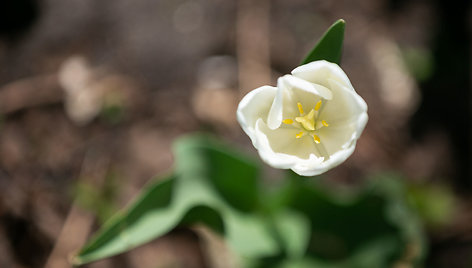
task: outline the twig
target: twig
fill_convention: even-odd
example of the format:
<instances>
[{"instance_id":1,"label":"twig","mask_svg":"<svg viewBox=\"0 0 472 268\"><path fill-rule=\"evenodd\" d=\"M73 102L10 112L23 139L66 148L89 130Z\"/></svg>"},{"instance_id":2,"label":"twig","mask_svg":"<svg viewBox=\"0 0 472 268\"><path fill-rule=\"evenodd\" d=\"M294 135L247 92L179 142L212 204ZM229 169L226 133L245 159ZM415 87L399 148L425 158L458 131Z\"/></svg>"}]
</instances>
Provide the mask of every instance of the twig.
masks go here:
<instances>
[{"instance_id":1,"label":"twig","mask_svg":"<svg viewBox=\"0 0 472 268\"><path fill-rule=\"evenodd\" d=\"M71 267L70 256L74 251L83 246L91 231L95 218L93 214L85 211L79 207L76 200L72 205L61 232L49 257L44 268L56 268ZM79 179L84 179L88 181L98 188L102 187L104 183L108 166L108 160L97 160L102 154L91 149L85 155Z\"/></svg>"},{"instance_id":2,"label":"twig","mask_svg":"<svg viewBox=\"0 0 472 268\"><path fill-rule=\"evenodd\" d=\"M58 83L57 76L49 74L50 75L45 75L37 76L21 79L5 85L0 88L0 114L6 114L15 112L22 109L53 103L61 102L63 98L63 94Z\"/></svg>"}]
</instances>

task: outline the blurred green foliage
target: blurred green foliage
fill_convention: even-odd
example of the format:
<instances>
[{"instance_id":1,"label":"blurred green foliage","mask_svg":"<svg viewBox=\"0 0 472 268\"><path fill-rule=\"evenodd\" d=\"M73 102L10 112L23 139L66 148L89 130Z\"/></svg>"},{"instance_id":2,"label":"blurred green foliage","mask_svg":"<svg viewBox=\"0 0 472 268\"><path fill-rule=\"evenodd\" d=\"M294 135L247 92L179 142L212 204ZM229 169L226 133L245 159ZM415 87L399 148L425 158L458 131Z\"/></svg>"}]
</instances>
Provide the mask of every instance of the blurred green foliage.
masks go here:
<instances>
[{"instance_id":1,"label":"blurred green foliage","mask_svg":"<svg viewBox=\"0 0 472 268\"><path fill-rule=\"evenodd\" d=\"M104 102L102 108L100 112L100 118L105 122L111 125L119 124L125 117L125 113L126 111L123 97L124 98L120 92L110 92L105 95Z\"/></svg>"},{"instance_id":2,"label":"blurred green foliage","mask_svg":"<svg viewBox=\"0 0 472 268\"><path fill-rule=\"evenodd\" d=\"M434 69L434 64L433 57L430 51L425 49L409 47L409 48L402 49L403 58L406 66L411 75L418 81L422 82L428 80L433 73Z\"/></svg>"},{"instance_id":3,"label":"blurred green foliage","mask_svg":"<svg viewBox=\"0 0 472 268\"><path fill-rule=\"evenodd\" d=\"M79 183L74 187L73 192L77 205L91 212L98 217L99 222L103 223L109 219L118 209L115 202L119 189L119 185L117 182L117 174L111 171L106 174L103 187L99 187L87 182L89 180L79 180Z\"/></svg>"},{"instance_id":4,"label":"blurred green foliage","mask_svg":"<svg viewBox=\"0 0 472 268\"><path fill-rule=\"evenodd\" d=\"M458 205L453 193L450 189L443 185L410 184L412 185L408 185L407 195L408 195L407 199L411 206L415 208L416 211L428 228L433 229L442 227L450 222L455 214L457 205Z\"/></svg>"},{"instance_id":5,"label":"blurred green foliage","mask_svg":"<svg viewBox=\"0 0 472 268\"><path fill-rule=\"evenodd\" d=\"M405 188L401 181L391 177L379 177L371 179L361 188L348 194L340 194L337 190L329 188L316 179L308 179L289 173L285 183L270 191L259 185L261 175L259 162L241 154L212 138L201 134L180 139L175 144L176 165L174 174L163 179L159 179L148 186L133 204L112 218L92 240L83 248L75 259L76 264L81 264L117 254L133 248L165 234L178 226L189 226L197 223L202 224L223 236L235 253L245 260L245 267L389 267L394 263L403 261L412 264L420 262L424 253L423 231L417 216L408 205Z\"/></svg>"}]
</instances>

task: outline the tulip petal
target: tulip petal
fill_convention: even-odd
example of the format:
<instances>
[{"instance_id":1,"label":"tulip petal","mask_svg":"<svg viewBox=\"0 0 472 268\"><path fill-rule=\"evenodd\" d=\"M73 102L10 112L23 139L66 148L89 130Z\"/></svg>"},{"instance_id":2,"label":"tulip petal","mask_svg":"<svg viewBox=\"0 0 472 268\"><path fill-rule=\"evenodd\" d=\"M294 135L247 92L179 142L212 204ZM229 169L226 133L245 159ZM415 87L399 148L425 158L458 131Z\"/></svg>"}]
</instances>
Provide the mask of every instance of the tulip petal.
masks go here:
<instances>
[{"instance_id":1,"label":"tulip petal","mask_svg":"<svg viewBox=\"0 0 472 268\"><path fill-rule=\"evenodd\" d=\"M357 140L359 138L363 131L368 121L368 117L367 113L364 113L360 115L357 121L356 132L356 134L354 138Z\"/></svg>"},{"instance_id":2,"label":"tulip petal","mask_svg":"<svg viewBox=\"0 0 472 268\"><path fill-rule=\"evenodd\" d=\"M286 88L287 90L291 90L299 94L307 93L311 95L315 95L328 100L332 100L332 94L331 90L324 86L325 85L309 82L298 77L291 75L286 75L278 79L278 88ZM309 105L314 107L314 105ZM313 99L313 96L310 97Z\"/></svg>"},{"instance_id":3,"label":"tulip petal","mask_svg":"<svg viewBox=\"0 0 472 268\"><path fill-rule=\"evenodd\" d=\"M256 123L257 119L261 118L265 120L268 116L269 111L277 91L277 88L269 86L262 86L248 93L241 101L238 106L237 113L237 119L246 134L250 137L254 145L255 139L254 130Z\"/></svg>"},{"instance_id":4,"label":"tulip petal","mask_svg":"<svg viewBox=\"0 0 472 268\"><path fill-rule=\"evenodd\" d=\"M278 86L277 93L274 99L268 115L267 124L271 130L278 128L281 124L283 119L283 111L284 93L284 89Z\"/></svg>"},{"instance_id":5,"label":"tulip petal","mask_svg":"<svg viewBox=\"0 0 472 268\"><path fill-rule=\"evenodd\" d=\"M342 84L347 87L353 89L353 88L349 79L342 69L336 64L332 63L322 60L318 61L315 61L298 67L293 70L292 73L295 76L313 83L319 84L329 88L329 84L327 83L327 79L334 79Z\"/></svg>"},{"instance_id":6,"label":"tulip petal","mask_svg":"<svg viewBox=\"0 0 472 268\"><path fill-rule=\"evenodd\" d=\"M258 120L256 124L256 133L257 141L255 146L258 150L261 157L265 162L274 167L281 168L291 168L296 163L302 161L307 161L310 159L320 159L319 155L313 155L316 152L312 138L308 136L305 136L299 139L295 137L298 131L297 129L283 128L279 128L275 130L271 130L262 120ZM322 159L317 161L322 162Z\"/></svg>"},{"instance_id":7,"label":"tulip petal","mask_svg":"<svg viewBox=\"0 0 472 268\"><path fill-rule=\"evenodd\" d=\"M345 161L353 152L356 146L352 146L348 148L335 153L330 156L329 160L325 161L320 161L312 155L314 159L310 159L306 161L300 161L295 164L291 169L296 173L302 176L315 176L323 173Z\"/></svg>"},{"instance_id":8,"label":"tulip petal","mask_svg":"<svg viewBox=\"0 0 472 268\"><path fill-rule=\"evenodd\" d=\"M344 86L336 80L332 79L329 79L328 82L333 93L333 99L325 108L323 114L329 122L333 123L346 121L350 122L362 114L367 112L367 105L363 99L353 90L349 88Z\"/></svg>"},{"instance_id":9,"label":"tulip petal","mask_svg":"<svg viewBox=\"0 0 472 268\"><path fill-rule=\"evenodd\" d=\"M323 116L330 122L330 127L320 129L320 136L329 154L332 154L352 146L354 141L358 139L364 128L368 120L367 111L367 106L365 102L355 91L348 88L335 80L331 79L329 81L333 94L333 99L323 112Z\"/></svg>"},{"instance_id":10,"label":"tulip petal","mask_svg":"<svg viewBox=\"0 0 472 268\"><path fill-rule=\"evenodd\" d=\"M354 121L353 123L346 125L331 126L326 128L321 129L318 134L321 140L321 142L325 149L328 154L331 155L352 145L353 135L356 131L356 124Z\"/></svg>"}]
</instances>

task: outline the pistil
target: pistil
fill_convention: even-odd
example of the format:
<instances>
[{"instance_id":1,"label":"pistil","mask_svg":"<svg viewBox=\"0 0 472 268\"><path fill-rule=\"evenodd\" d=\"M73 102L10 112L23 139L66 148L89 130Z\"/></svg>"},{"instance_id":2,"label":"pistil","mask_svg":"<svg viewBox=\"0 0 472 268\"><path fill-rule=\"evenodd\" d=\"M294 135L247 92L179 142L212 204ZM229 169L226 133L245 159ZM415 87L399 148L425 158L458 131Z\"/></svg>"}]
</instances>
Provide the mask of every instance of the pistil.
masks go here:
<instances>
[{"instance_id":1,"label":"pistil","mask_svg":"<svg viewBox=\"0 0 472 268\"><path fill-rule=\"evenodd\" d=\"M294 136L298 139L302 137L306 134L305 131L310 134L313 138L314 142L317 144L321 143L321 139L315 132L322 127L327 127L330 125L324 120L318 121L319 111L322 105L322 100L319 100L313 109L311 109L309 113L305 115L304 110L302 104L298 101L297 105L300 115L301 116L295 117L295 120L289 119L284 119L282 122L285 124L294 126L302 130ZM298 122L300 124L294 124L294 121Z\"/></svg>"}]
</instances>

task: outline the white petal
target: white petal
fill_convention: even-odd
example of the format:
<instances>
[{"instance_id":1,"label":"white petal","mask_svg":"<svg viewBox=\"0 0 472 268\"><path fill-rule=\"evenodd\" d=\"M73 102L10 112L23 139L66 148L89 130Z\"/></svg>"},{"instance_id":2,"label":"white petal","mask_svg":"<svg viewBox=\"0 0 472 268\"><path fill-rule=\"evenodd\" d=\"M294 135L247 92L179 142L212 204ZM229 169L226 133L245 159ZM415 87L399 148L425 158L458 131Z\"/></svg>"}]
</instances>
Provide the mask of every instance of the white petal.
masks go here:
<instances>
[{"instance_id":1,"label":"white petal","mask_svg":"<svg viewBox=\"0 0 472 268\"><path fill-rule=\"evenodd\" d=\"M257 121L255 135L256 139L256 143L254 145L258 151L260 156L265 162L273 167L278 168L286 169L291 167L298 159L298 158L292 155L283 154L274 152L271 147L269 140L266 134L260 130L264 128L264 122L260 119Z\"/></svg>"},{"instance_id":2,"label":"white petal","mask_svg":"<svg viewBox=\"0 0 472 268\"><path fill-rule=\"evenodd\" d=\"M323 128L319 131L320 138L326 149L329 154L333 154L349 147L358 139L368 120L367 111L367 106L363 99L354 91L344 86L340 83L334 80L330 79L331 88L333 92L333 100L328 103L320 116L329 123L329 127Z\"/></svg>"},{"instance_id":3,"label":"white petal","mask_svg":"<svg viewBox=\"0 0 472 268\"><path fill-rule=\"evenodd\" d=\"M315 176L323 173L337 166L343 162L354 152L355 146L352 146L344 150L339 151L332 155L331 155L329 160L322 162L317 161L317 159L313 159L313 161L302 161L298 163L291 169L296 173L302 176Z\"/></svg>"},{"instance_id":4,"label":"white petal","mask_svg":"<svg viewBox=\"0 0 472 268\"><path fill-rule=\"evenodd\" d=\"M365 112L360 115L357 122L356 130L356 134L355 139L358 139L362 133L368 121L368 116L367 112Z\"/></svg>"},{"instance_id":5,"label":"white petal","mask_svg":"<svg viewBox=\"0 0 472 268\"><path fill-rule=\"evenodd\" d=\"M356 128L356 122L352 122L345 125L339 125L335 126L331 125L328 127L322 128L318 133L319 138L320 136L321 143L324 147L328 154L331 155L337 152L345 149L351 145L354 138L355 138Z\"/></svg>"},{"instance_id":6,"label":"white petal","mask_svg":"<svg viewBox=\"0 0 472 268\"><path fill-rule=\"evenodd\" d=\"M277 88L269 86L262 86L248 93L241 101L238 106L237 113L237 119L243 129L246 133L251 139L254 145L255 143L255 139L254 132L256 121L260 118L266 120L271 106L277 92Z\"/></svg>"},{"instance_id":7,"label":"white petal","mask_svg":"<svg viewBox=\"0 0 472 268\"><path fill-rule=\"evenodd\" d=\"M307 135L297 139L295 135L302 130L298 129L289 127L281 127L275 130L272 130L261 120L256 123L256 131L258 134L261 133L267 137L269 144L271 150L277 153L281 153L285 154L294 155L301 159L308 159L310 155L315 153L315 149L313 139L311 136Z\"/></svg>"},{"instance_id":8,"label":"white petal","mask_svg":"<svg viewBox=\"0 0 472 268\"><path fill-rule=\"evenodd\" d=\"M323 85L310 82L307 81L292 75L286 75L278 79L278 88L286 88L289 90L297 90L318 96L325 99L330 100L332 99L332 94L330 89Z\"/></svg>"},{"instance_id":9,"label":"white petal","mask_svg":"<svg viewBox=\"0 0 472 268\"><path fill-rule=\"evenodd\" d=\"M263 120L259 119L256 124L255 132L256 140L255 146L258 151L261 158L272 167L286 169L291 169L298 174L304 176L313 176L321 174L345 161L354 151L355 143L348 147L331 154L329 159L325 161L323 157L319 155L312 140L311 136L306 136L300 139L293 137L298 132L293 129L280 129L272 130L265 124Z\"/></svg>"},{"instance_id":10,"label":"white petal","mask_svg":"<svg viewBox=\"0 0 472 268\"><path fill-rule=\"evenodd\" d=\"M367 112L367 105L363 99L354 91L344 86L336 80L329 79L330 87L333 93L333 100L328 103L323 111L322 117L326 120L331 123L346 122L351 122L355 119L362 114Z\"/></svg>"},{"instance_id":11,"label":"white petal","mask_svg":"<svg viewBox=\"0 0 472 268\"><path fill-rule=\"evenodd\" d=\"M278 87L276 96L272 104L267 121L269 128L273 130L279 128L284 117L290 118L298 115L298 109L296 115L294 113L297 102L301 102L304 107L314 107L317 101L321 98L329 100L332 98L332 94L330 90L324 86L308 82L304 80L291 75L286 75L278 79Z\"/></svg>"},{"instance_id":12,"label":"white petal","mask_svg":"<svg viewBox=\"0 0 472 268\"><path fill-rule=\"evenodd\" d=\"M328 62L324 60L316 61L295 68L292 72L293 75L313 83L319 84L329 88L329 84L326 79L333 79L341 83L345 86L349 88L353 89L350 80L344 72L337 64Z\"/></svg>"},{"instance_id":13,"label":"white petal","mask_svg":"<svg viewBox=\"0 0 472 268\"><path fill-rule=\"evenodd\" d=\"M291 168L298 162L314 160L320 163L323 159L313 154L316 152L314 145L313 139L308 135L298 139L295 136L300 130L288 128L280 128L272 131L262 120L258 120L255 133L257 138L255 147L257 148L260 155L263 160L270 165L277 168Z\"/></svg>"},{"instance_id":14,"label":"white petal","mask_svg":"<svg viewBox=\"0 0 472 268\"><path fill-rule=\"evenodd\" d=\"M271 107L269 113L267 120L267 125L268 125L270 129L274 129L278 128L281 124L283 119L283 112L284 92L284 88L278 87L277 89L277 93L274 99Z\"/></svg>"}]
</instances>

